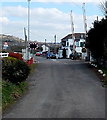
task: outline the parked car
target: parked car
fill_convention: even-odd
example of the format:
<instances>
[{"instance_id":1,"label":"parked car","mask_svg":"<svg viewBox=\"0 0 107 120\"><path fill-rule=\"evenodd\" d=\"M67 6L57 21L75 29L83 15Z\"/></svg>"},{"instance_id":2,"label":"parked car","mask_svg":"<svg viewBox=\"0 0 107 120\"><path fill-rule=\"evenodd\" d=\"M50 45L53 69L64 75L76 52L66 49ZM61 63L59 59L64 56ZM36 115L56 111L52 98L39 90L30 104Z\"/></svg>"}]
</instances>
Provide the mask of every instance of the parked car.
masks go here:
<instances>
[{"instance_id":1,"label":"parked car","mask_svg":"<svg viewBox=\"0 0 107 120\"><path fill-rule=\"evenodd\" d=\"M71 57L69 58L73 60L80 59L81 59L81 53L77 53L77 51L74 55L72 52L72 55L71 53L69 57Z\"/></svg>"},{"instance_id":2,"label":"parked car","mask_svg":"<svg viewBox=\"0 0 107 120\"><path fill-rule=\"evenodd\" d=\"M56 54L52 53L50 55L51 60L52 59L56 59Z\"/></svg>"},{"instance_id":3,"label":"parked car","mask_svg":"<svg viewBox=\"0 0 107 120\"><path fill-rule=\"evenodd\" d=\"M36 56L39 56L43 54L40 52L36 52Z\"/></svg>"}]
</instances>

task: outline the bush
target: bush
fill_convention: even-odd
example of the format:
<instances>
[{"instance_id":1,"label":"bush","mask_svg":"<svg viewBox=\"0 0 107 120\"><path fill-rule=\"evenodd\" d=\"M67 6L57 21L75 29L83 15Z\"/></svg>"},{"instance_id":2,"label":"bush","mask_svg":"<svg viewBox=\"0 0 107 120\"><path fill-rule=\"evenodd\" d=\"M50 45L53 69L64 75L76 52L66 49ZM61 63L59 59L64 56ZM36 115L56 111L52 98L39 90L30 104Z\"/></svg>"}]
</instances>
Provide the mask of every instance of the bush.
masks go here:
<instances>
[{"instance_id":1,"label":"bush","mask_svg":"<svg viewBox=\"0 0 107 120\"><path fill-rule=\"evenodd\" d=\"M6 57L8 58L3 58L2 61L2 76L4 80L9 81L13 83L19 83L25 80L26 80L26 79L28 76L30 72L30 69L28 65L24 62L15 58L11 57Z\"/></svg>"}]
</instances>

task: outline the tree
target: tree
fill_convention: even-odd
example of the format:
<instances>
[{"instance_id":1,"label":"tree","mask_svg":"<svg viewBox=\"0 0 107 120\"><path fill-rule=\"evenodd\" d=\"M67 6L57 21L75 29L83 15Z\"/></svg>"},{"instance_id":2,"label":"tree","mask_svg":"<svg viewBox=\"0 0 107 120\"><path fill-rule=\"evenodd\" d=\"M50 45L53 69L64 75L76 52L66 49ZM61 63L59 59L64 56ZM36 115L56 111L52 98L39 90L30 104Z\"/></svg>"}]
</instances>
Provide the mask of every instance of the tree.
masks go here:
<instances>
[{"instance_id":1,"label":"tree","mask_svg":"<svg viewBox=\"0 0 107 120\"><path fill-rule=\"evenodd\" d=\"M93 57L94 58L96 59L98 65L99 63L100 65L102 58L104 61L107 60L107 33L106 35L107 27L107 19L105 18L104 20L104 18L100 21L94 21L93 28L90 29L87 34L88 34L88 36L86 40L86 45L88 49L89 47L89 51L90 50Z\"/></svg>"},{"instance_id":2,"label":"tree","mask_svg":"<svg viewBox=\"0 0 107 120\"><path fill-rule=\"evenodd\" d=\"M105 2L101 2L102 13L103 12L105 16L106 19L107 17L107 0L103 1Z\"/></svg>"}]
</instances>

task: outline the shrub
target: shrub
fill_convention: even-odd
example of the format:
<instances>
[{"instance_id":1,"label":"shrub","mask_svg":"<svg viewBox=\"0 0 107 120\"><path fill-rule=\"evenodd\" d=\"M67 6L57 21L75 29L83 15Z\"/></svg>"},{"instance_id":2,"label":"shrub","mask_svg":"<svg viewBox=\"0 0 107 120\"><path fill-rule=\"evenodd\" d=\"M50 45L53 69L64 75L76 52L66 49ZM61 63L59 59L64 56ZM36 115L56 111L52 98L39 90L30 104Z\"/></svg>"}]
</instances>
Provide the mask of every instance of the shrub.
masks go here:
<instances>
[{"instance_id":1,"label":"shrub","mask_svg":"<svg viewBox=\"0 0 107 120\"><path fill-rule=\"evenodd\" d=\"M28 65L24 62L15 58L11 57L6 57L8 58L3 58L2 61L2 76L4 80L9 81L13 83L18 83L19 81L19 83L25 80L26 80L26 79L28 76L30 72L30 69Z\"/></svg>"}]
</instances>

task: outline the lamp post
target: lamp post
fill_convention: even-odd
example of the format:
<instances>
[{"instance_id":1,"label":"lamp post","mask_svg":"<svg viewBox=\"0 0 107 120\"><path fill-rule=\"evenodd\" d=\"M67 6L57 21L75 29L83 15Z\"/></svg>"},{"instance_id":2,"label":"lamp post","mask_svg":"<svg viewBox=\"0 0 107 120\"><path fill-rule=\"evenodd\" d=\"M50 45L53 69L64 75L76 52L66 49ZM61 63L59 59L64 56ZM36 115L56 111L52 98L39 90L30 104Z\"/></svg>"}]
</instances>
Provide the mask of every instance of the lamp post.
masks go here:
<instances>
[{"instance_id":1,"label":"lamp post","mask_svg":"<svg viewBox=\"0 0 107 120\"><path fill-rule=\"evenodd\" d=\"M56 49L56 35L54 35L55 43L54 52L56 53L57 52Z\"/></svg>"},{"instance_id":2,"label":"lamp post","mask_svg":"<svg viewBox=\"0 0 107 120\"><path fill-rule=\"evenodd\" d=\"M29 61L29 47L30 35L30 1L32 0L28 0L28 49L27 58Z\"/></svg>"},{"instance_id":3,"label":"lamp post","mask_svg":"<svg viewBox=\"0 0 107 120\"><path fill-rule=\"evenodd\" d=\"M46 51L46 38L45 40L45 53Z\"/></svg>"}]
</instances>

